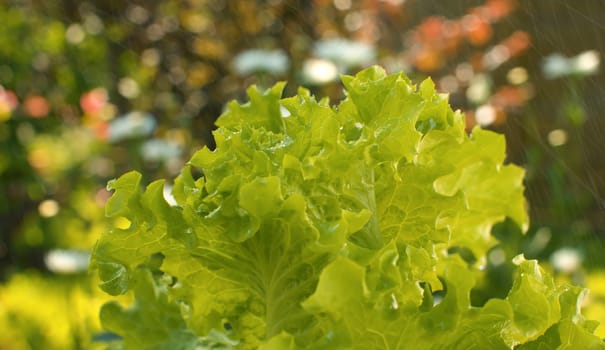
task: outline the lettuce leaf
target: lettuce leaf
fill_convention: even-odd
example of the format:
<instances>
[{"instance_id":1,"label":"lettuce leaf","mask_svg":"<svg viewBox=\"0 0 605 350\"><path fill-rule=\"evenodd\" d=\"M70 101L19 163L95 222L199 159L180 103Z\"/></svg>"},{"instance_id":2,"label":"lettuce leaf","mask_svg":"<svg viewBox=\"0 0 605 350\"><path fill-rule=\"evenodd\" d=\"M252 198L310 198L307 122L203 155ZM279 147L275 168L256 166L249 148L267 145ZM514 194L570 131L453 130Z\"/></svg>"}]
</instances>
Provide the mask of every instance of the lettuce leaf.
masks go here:
<instances>
[{"instance_id":1,"label":"lettuce leaf","mask_svg":"<svg viewBox=\"0 0 605 350\"><path fill-rule=\"evenodd\" d=\"M143 188L140 173L130 172L107 185L114 193L106 207L107 216L120 216L132 223L128 229L115 229L100 238L92 258L101 278L101 288L114 296L134 290L136 302L129 310L110 303L101 312L105 327L123 336L125 348L192 349L213 342L217 348L258 349L426 349L603 348L603 343L592 334L594 324L582 318L577 305L583 294L580 288L556 285L535 262L518 259L518 275L507 299L491 299L481 307L470 304L470 295L488 250L497 243L491 232L492 226L508 217L524 230L528 225L521 168L505 163L505 144L503 136L477 128L467 135L462 113L452 111L445 97L437 93L430 79L414 86L404 74L387 75L380 67L371 67L355 75L342 77L348 97L335 107L326 100L318 101L302 87L294 97L282 98L283 82L264 92L251 87L247 104L232 102L217 121L216 150L205 148L195 153L176 180L173 192L178 205L170 206L163 200L163 181L156 181ZM455 251L470 251L473 263L466 262ZM162 338L145 337L145 328ZM204 174L196 179L193 168ZM445 295L440 301L435 291Z\"/></svg>"},{"instance_id":2,"label":"lettuce leaf","mask_svg":"<svg viewBox=\"0 0 605 350\"><path fill-rule=\"evenodd\" d=\"M207 336L201 337L194 334L186 325L182 317L179 305L171 302L168 296L169 278L164 278L147 268L140 268L133 272L136 281L133 288L136 299L136 303L131 307L126 309L116 302L111 302L104 305L99 313L104 328L121 336L123 341L120 347L126 349L136 348L155 349L169 349L230 350L235 349L238 342L228 338L225 334L212 329Z\"/></svg>"}]
</instances>

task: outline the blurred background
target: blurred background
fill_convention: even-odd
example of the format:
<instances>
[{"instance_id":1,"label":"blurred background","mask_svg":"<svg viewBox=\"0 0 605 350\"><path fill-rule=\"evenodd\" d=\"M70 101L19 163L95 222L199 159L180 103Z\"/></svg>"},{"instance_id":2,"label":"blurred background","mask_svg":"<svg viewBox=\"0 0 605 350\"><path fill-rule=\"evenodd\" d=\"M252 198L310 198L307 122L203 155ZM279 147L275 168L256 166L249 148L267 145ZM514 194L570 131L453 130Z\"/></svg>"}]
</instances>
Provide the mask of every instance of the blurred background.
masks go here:
<instances>
[{"instance_id":1,"label":"blurred background","mask_svg":"<svg viewBox=\"0 0 605 350\"><path fill-rule=\"evenodd\" d=\"M108 298L97 290L95 278L87 272L89 253L96 239L113 224L102 213L110 193L105 188L107 181L133 169L142 172L148 181L160 178L173 179L192 153L203 146L213 147L213 123L229 100L245 100L245 90L251 83L267 88L277 81L287 80L286 95L294 94L298 86L308 87L317 97L330 97L334 104L343 97L339 74L352 74L364 67L377 63L391 72L404 71L416 82L430 75L442 93L448 93L452 107L465 111L469 131L475 124L507 135L508 160L525 168L528 205L532 223L527 236L507 221L493 230L503 243L489 252L486 276L473 296L475 306L494 296L504 296L511 284L511 258L520 252L542 261L559 279L591 287L585 310L589 317L605 322L605 79L602 63L605 47L605 2L590 0L457 0L445 1L399 0L184 0L138 1L96 0L81 1L5 0L0 2L0 349L101 349L114 337L102 330L97 320L98 307ZM605 325L596 332L604 338Z\"/></svg>"}]
</instances>

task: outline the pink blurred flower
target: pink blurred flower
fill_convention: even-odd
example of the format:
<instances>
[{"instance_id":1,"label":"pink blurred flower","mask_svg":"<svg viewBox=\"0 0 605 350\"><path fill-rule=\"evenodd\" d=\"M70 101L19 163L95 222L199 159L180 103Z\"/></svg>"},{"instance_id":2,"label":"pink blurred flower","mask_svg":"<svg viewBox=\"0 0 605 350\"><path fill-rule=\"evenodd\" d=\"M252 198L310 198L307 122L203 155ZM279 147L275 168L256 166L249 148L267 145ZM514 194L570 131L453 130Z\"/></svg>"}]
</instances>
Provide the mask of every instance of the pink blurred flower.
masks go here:
<instances>
[{"instance_id":1,"label":"pink blurred flower","mask_svg":"<svg viewBox=\"0 0 605 350\"><path fill-rule=\"evenodd\" d=\"M18 104L18 99L14 92L8 90L4 90L0 85L0 121L5 120L10 118L11 112L15 109Z\"/></svg>"}]
</instances>

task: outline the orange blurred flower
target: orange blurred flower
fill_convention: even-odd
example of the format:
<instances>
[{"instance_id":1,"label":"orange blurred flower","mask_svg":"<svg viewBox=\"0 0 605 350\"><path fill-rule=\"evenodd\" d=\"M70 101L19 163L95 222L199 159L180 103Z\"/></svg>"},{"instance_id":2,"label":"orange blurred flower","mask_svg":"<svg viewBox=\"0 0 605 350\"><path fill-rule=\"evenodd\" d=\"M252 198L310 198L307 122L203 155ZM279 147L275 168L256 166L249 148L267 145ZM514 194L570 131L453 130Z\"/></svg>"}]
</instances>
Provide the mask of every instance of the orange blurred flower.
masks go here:
<instances>
[{"instance_id":1,"label":"orange blurred flower","mask_svg":"<svg viewBox=\"0 0 605 350\"><path fill-rule=\"evenodd\" d=\"M519 55L528 49L531 43L530 37L528 33L524 31L518 30L513 33L513 34L503 41L503 45L507 47L511 56L514 57Z\"/></svg>"},{"instance_id":2,"label":"orange blurred flower","mask_svg":"<svg viewBox=\"0 0 605 350\"><path fill-rule=\"evenodd\" d=\"M481 46L487 43L491 38L493 34L491 23L486 20L478 15L473 13L463 17L462 22L463 28L466 34L468 40L472 45L477 46Z\"/></svg>"},{"instance_id":3,"label":"orange blurred flower","mask_svg":"<svg viewBox=\"0 0 605 350\"><path fill-rule=\"evenodd\" d=\"M108 123L104 121L99 121L92 126L92 127L95 133L95 136L100 140L108 140L109 136L109 123Z\"/></svg>"},{"instance_id":4,"label":"orange blurred flower","mask_svg":"<svg viewBox=\"0 0 605 350\"><path fill-rule=\"evenodd\" d=\"M448 21L444 23L443 32L444 39L443 44L443 50L449 55L455 54L458 50L461 41L463 37L463 27L461 21Z\"/></svg>"},{"instance_id":5,"label":"orange blurred flower","mask_svg":"<svg viewBox=\"0 0 605 350\"><path fill-rule=\"evenodd\" d=\"M517 6L516 1L510 0L488 0L484 6L487 15L492 22L500 20L510 14Z\"/></svg>"},{"instance_id":6,"label":"orange blurred flower","mask_svg":"<svg viewBox=\"0 0 605 350\"><path fill-rule=\"evenodd\" d=\"M530 93L526 87L503 86L499 89L496 92L492 97L491 100L494 105L502 107L502 108L519 107L523 106L530 98Z\"/></svg>"},{"instance_id":7,"label":"orange blurred flower","mask_svg":"<svg viewBox=\"0 0 605 350\"><path fill-rule=\"evenodd\" d=\"M428 17L421 22L417 29L421 37L421 40L431 42L441 40L445 34L443 32L444 22L443 18L439 17Z\"/></svg>"},{"instance_id":8,"label":"orange blurred flower","mask_svg":"<svg viewBox=\"0 0 605 350\"><path fill-rule=\"evenodd\" d=\"M443 57L437 49L430 47L422 47L419 52L416 53L414 57L414 65L419 71L426 72L431 72L435 71L439 69L443 66Z\"/></svg>"}]
</instances>

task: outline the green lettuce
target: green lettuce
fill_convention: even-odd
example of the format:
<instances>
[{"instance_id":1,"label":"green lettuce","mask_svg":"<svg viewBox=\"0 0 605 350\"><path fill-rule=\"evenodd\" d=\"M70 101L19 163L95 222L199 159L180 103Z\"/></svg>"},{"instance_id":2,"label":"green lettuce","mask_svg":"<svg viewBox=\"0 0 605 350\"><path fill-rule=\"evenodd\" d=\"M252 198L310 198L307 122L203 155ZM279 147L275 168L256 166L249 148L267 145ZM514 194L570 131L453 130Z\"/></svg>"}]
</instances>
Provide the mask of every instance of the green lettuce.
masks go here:
<instances>
[{"instance_id":1,"label":"green lettuce","mask_svg":"<svg viewBox=\"0 0 605 350\"><path fill-rule=\"evenodd\" d=\"M318 101L302 87L294 97L282 98L283 82L263 92L251 86L248 103L231 102L216 123L216 150L205 148L195 153L175 181L173 193L178 205L170 206L163 198L164 181L158 180L143 188L141 174L132 171L109 183L108 188L115 192L106 205L106 215L128 219L129 229L116 228L101 237L93 253L93 265L98 267L102 289L113 296L134 291L136 303L128 308L111 302L102 309L101 320L105 328L123 337L123 348L188 349L604 349L605 345L592 334L595 324L582 318L578 306L584 291L569 285L558 286L535 262L517 258L517 277L506 299L492 299L482 306L471 305L470 294L485 263L486 254L497 242L490 232L495 224L509 218L525 231L528 222L523 193L523 169L505 162L505 141L503 136L477 128L467 135L463 114L454 112L429 78L416 87L404 74L387 75L380 67L371 67L353 76L342 76L347 98L334 107L326 99ZM470 263L459 255L462 250L473 256Z\"/></svg>"}]
</instances>

